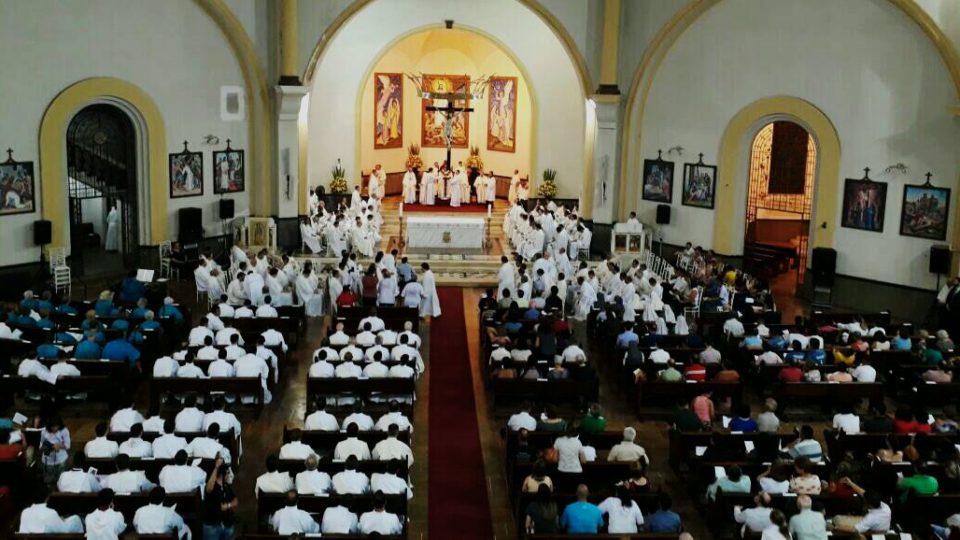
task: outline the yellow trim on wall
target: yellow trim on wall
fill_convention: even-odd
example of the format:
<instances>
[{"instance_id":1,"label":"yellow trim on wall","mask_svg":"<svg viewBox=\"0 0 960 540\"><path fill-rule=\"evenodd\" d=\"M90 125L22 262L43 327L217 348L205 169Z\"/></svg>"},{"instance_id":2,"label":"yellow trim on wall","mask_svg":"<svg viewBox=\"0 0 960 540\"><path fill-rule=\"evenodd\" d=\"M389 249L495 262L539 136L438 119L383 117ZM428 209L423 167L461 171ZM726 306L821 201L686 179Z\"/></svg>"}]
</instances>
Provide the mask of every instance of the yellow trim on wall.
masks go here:
<instances>
[{"instance_id":1,"label":"yellow trim on wall","mask_svg":"<svg viewBox=\"0 0 960 540\"><path fill-rule=\"evenodd\" d=\"M82 80L68 87L55 97L46 110L41 121L39 137L39 174L41 185L41 206L43 219L51 221L52 227L52 241L48 248L69 247L69 224L67 214L67 183L66 134L70 121L79 110L101 98L112 98L125 102L138 111L143 120L146 133L145 143L149 188L150 212L150 226L148 242L154 245L168 238L167 222L168 177L165 127L163 117L152 98L143 90L129 82L113 78L100 77Z\"/></svg>"},{"instance_id":2,"label":"yellow trim on wall","mask_svg":"<svg viewBox=\"0 0 960 540\"><path fill-rule=\"evenodd\" d=\"M788 96L777 96L759 99L737 113L728 124L721 139L718 163L718 178L716 188L716 209L714 213L714 228L713 248L716 252L729 255L739 253L734 247L743 239L743 230L730 226L737 221L736 216L746 202L737 200L737 185L745 182L749 165L749 155L746 150L765 119L772 120L784 116L796 120L808 130L818 145L818 158L811 231L812 239L811 245L815 247L833 247L833 239L838 211L841 147L839 137L834 126L821 110L805 100Z\"/></svg>"},{"instance_id":3,"label":"yellow trim on wall","mask_svg":"<svg viewBox=\"0 0 960 540\"><path fill-rule=\"evenodd\" d=\"M249 162L250 215L272 215L276 210L273 205L274 195L272 188L277 184L276 169L273 165L276 159L272 152L273 128L268 85L254 45L242 24L223 0L193 0L214 21L223 33L235 54L244 79L245 91L247 95Z\"/></svg>"},{"instance_id":4,"label":"yellow trim on wall","mask_svg":"<svg viewBox=\"0 0 960 540\"><path fill-rule=\"evenodd\" d=\"M668 51L684 32L704 13L722 0L692 0L671 18L658 32L647 48L634 75L628 95L621 150L622 154L619 193L620 197L619 214L623 218L638 199L638 182L632 181L638 177L637 172L641 158L639 154L645 109L650 90L657 71ZM954 84L958 97L960 97L960 55L952 42L915 0L886 0L900 10L922 30L938 51ZM635 122L641 132L632 138L633 112L639 98Z\"/></svg>"},{"instance_id":5,"label":"yellow trim on wall","mask_svg":"<svg viewBox=\"0 0 960 540\"><path fill-rule=\"evenodd\" d=\"M618 59L621 6L620 0L606 0L604 7L604 19L601 54L600 77L599 85L618 85Z\"/></svg>"}]
</instances>

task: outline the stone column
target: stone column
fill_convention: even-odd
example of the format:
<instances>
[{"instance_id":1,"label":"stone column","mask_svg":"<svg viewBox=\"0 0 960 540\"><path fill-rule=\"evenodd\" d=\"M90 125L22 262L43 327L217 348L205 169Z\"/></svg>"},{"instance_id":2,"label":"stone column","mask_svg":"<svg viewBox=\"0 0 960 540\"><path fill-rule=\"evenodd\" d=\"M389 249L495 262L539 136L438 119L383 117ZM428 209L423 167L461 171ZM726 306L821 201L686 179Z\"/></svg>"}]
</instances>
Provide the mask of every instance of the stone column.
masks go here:
<instances>
[{"instance_id":1,"label":"stone column","mask_svg":"<svg viewBox=\"0 0 960 540\"><path fill-rule=\"evenodd\" d=\"M590 202L591 216L598 223L611 224L616 218L615 195L618 191L619 156L620 134L620 92L617 79L621 0L605 0L599 84L592 99L595 105L596 127L593 151L593 192L585 195L585 203Z\"/></svg>"},{"instance_id":2,"label":"stone column","mask_svg":"<svg viewBox=\"0 0 960 540\"><path fill-rule=\"evenodd\" d=\"M280 76L279 85L297 86L301 84L299 73L297 18L297 11L298 5L297 0L280 0L279 26L280 48Z\"/></svg>"},{"instance_id":3,"label":"stone column","mask_svg":"<svg viewBox=\"0 0 960 540\"><path fill-rule=\"evenodd\" d=\"M277 180L275 196L276 203L274 211L278 218L297 217L299 209L299 198L305 196L301 191L299 173L299 156L300 150L298 120L303 97L309 92L305 86L292 86L280 85L275 88L277 119L276 129L277 137Z\"/></svg>"}]
</instances>

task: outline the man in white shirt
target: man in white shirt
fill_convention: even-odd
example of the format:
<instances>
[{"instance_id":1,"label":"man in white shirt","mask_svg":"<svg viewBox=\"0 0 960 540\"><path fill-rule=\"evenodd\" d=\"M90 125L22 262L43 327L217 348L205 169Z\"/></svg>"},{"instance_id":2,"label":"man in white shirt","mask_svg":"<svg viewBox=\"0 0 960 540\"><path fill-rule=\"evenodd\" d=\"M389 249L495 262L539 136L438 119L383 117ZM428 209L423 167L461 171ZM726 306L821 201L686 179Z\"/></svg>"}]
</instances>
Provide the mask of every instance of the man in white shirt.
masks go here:
<instances>
[{"instance_id":1,"label":"man in white shirt","mask_svg":"<svg viewBox=\"0 0 960 540\"><path fill-rule=\"evenodd\" d=\"M412 425L408 418L400 411L400 403L396 400L390 400L388 407L388 412L379 418L374 426L375 431L388 431L391 424L396 424L400 431L408 431L412 432Z\"/></svg>"},{"instance_id":2,"label":"man in white shirt","mask_svg":"<svg viewBox=\"0 0 960 540\"><path fill-rule=\"evenodd\" d=\"M649 459L646 454L644 448L634 442L636 437L636 430L631 427L626 427L623 432L623 441L613 446L608 455L608 462L622 462L637 463L642 461L645 464L649 464Z\"/></svg>"},{"instance_id":3,"label":"man in white shirt","mask_svg":"<svg viewBox=\"0 0 960 540\"><path fill-rule=\"evenodd\" d=\"M153 378L167 378L176 376L177 371L179 367L179 363L169 356L164 355L155 360L153 368Z\"/></svg>"},{"instance_id":4,"label":"man in white shirt","mask_svg":"<svg viewBox=\"0 0 960 540\"><path fill-rule=\"evenodd\" d=\"M643 515L637 503L633 501L627 488L619 485L616 496L611 496L602 501L598 506L602 514L607 516L608 525L607 530L608 534L636 534L644 523Z\"/></svg>"},{"instance_id":5,"label":"man in white shirt","mask_svg":"<svg viewBox=\"0 0 960 540\"><path fill-rule=\"evenodd\" d=\"M323 514L321 525L321 530L322 534L352 534L356 533L359 521L357 515L350 511L345 507L341 505L328 507Z\"/></svg>"},{"instance_id":6,"label":"man in white shirt","mask_svg":"<svg viewBox=\"0 0 960 540\"><path fill-rule=\"evenodd\" d=\"M167 419L164 423L164 433L152 441L153 455L155 459L172 459L180 451L185 449L187 445L186 439L175 435L175 420Z\"/></svg>"},{"instance_id":7,"label":"man in white shirt","mask_svg":"<svg viewBox=\"0 0 960 540\"><path fill-rule=\"evenodd\" d=\"M507 423L508 428L512 431L518 431L521 429L532 431L536 430L537 425L537 421L530 413L531 408L529 404L525 403L521 406L521 411L512 415L509 419Z\"/></svg>"},{"instance_id":8,"label":"man in white shirt","mask_svg":"<svg viewBox=\"0 0 960 540\"><path fill-rule=\"evenodd\" d=\"M721 353L716 349L709 343L707 343L704 350L699 353L700 362L706 365L707 364L719 364L722 358Z\"/></svg>"},{"instance_id":9,"label":"man in white shirt","mask_svg":"<svg viewBox=\"0 0 960 540\"><path fill-rule=\"evenodd\" d=\"M343 346L348 345L350 341L350 336L344 332L344 325L342 322L338 322L335 327L335 332L329 335L328 338L330 345L335 346Z\"/></svg>"},{"instance_id":10,"label":"man in white shirt","mask_svg":"<svg viewBox=\"0 0 960 540\"><path fill-rule=\"evenodd\" d=\"M207 376L211 378L233 378L235 375L235 370L233 365L227 361L227 351L221 348L218 352L218 358L211 362L207 371Z\"/></svg>"},{"instance_id":11,"label":"man in white shirt","mask_svg":"<svg viewBox=\"0 0 960 540\"><path fill-rule=\"evenodd\" d=\"M368 535L375 532L384 535L397 535L401 534L403 530L403 526L397 515L386 511L386 496L381 492L374 493L374 509L361 515L359 522L359 531L361 534Z\"/></svg>"},{"instance_id":12,"label":"man in white shirt","mask_svg":"<svg viewBox=\"0 0 960 540\"><path fill-rule=\"evenodd\" d=\"M669 353L665 350L655 346L654 350L651 351L648 358L652 363L659 364L667 364L671 358Z\"/></svg>"},{"instance_id":13,"label":"man in white shirt","mask_svg":"<svg viewBox=\"0 0 960 540\"><path fill-rule=\"evenodd\" d=\"M302 443L302 431L298 429L293 429L288 432L289 441L281 447L279 454L280 460L304 460L309 456L314 454L314 450L308 445Z\"/></svg>"},{"instance_id":14,"label":"man in white shirt","mask_svg":"<svg viewBox=\"0 0 960 540\"><path fill-rule=\"evenodd\" d=\"M388 495L393 495L406 494L408 499L412 498L413 493L406 480L399 475L402 463L399 459L388 462L384 473L372 473L370 480L370 490L375 493L380 491Z\"/></svg>"},{"instance_id":15,"label":"man in white shirt","mask_svg":"<svg viewBox=\"0 0 960 540\"><path fill-rule=\"evenodd\" d=\"M271 516L270 520L270 524L277 534L288 536L296 534L299 535L320 533L320 526L307 511L300 510L297 506L298 498L295 490L289 490L287 493L286 505Z\"/></svg>"},{"instance_id":16,"label":"man in white shirt","mask_svg":"<svg viewBox=\"0 0 960 540\"><path fill-rule=\"evenodd\" d=\"M235 376L240 377L260 377L264 400L267 404L272 401L272 394L267 386L267 380L270 373L270 369L266 362L261 356L247 353L243 355L234 362ZM254 399L254 395L245 395L240 397L243 403L253 403ZM277 372L274 368L274 382L277 382Z\"/></svg>"},{"instance_id":17,"label":"man in white shirt","mask_svg":"<svg viewBox=\"0 0 960 540\"><path fill-rule=\"evenodd\" d=\"M217 423L220 427L222 434L232 430L234 437L239 437L241 434L241 424L234 413L225 411L225 400L219 397L214 399L212 406L212 411L204 415L202 426L203 430L208 430L212 424Z\"/></svg>"},{"instance_id":18,"label":"man in white shirt","mask_svg":"<svg viewBox=\"0 0 960 540\"><path fill-rule=\"evenodd\" d=\"M770 499L770 495L766 493L759 493L754 497L755 507L743 509L738 505L734 507L734 518L737 523L742 524L746 527L747 531L754 533L760 533L772 524L770 517L772 511L769 507Z\"/></svg>"},{"instance_id":19,"label":"man in white shirt","mask_svg":"<svg viewBox=\"0 0 960 540\"><path fill-rule=\"evenodd\" d=\"M854 435L860 433L860 418L853 411L852 407L843 405L833 419L833 428L836 430L840 430L849 435Z\"/></svg>"},{"instance_id":20,"label":"man in white shirt","mask_svg":"<svg viewBox=\"0 0 960 540\"><path fill-rule=\"evenodd\" d=\"M399 334L398 339L398 343L407 344L415 348L419 349L422 343L421 339L417 334L413 332L413 323L407 320L404 324L404 331Z\"/></svg>"},{"instance_id":21,"label":"man in white shirt","mask_svg":"<svg viewBox=\"0 0 960 540\"><path fill-rule=\"evenodd\" d=\"M266 459L266 472L257 478L255 486L255 494L258 498L260 492L269 493L283 493L294 489L294 484L288 472L283 472L279 471L279 457L276 455L269 455Z\"/></svg>"},{"instance_id":22,"label":"man in white shirt","mask_svg":"<svg viewBox=\"0 0 960 540\"><path fill-rule=\"evenodd\" d=\"M74 457L74 468L66 470L61 473L57 481L57 491L67 493L92 493L100 491L101 487L96 475L86 469L84 453L78 451Z\"/></svg>"},{"instance_id":23,"label":"man in white shirt","mask_svg":"<svg viewBox=\"0 0 960 540\"><path fill-rule=\"evenodd\" d=\"M386 438L377 443L372 450L371 455L373 459L381 461L387 461L395 459L407 459L408 466L412 466L414 460L411 448L405 443L398 439L400 429L398 425L394 423L389 425Z\"/></svg>"},{"instance_id":24,"label":"man in white shirt","mask_svg":"<svg viewBox=\"0 0 960 540\"><path fill-rule=\"evenodd\" d=\"M97 509L86 516L85 520L86 538L90 540L118 540L119 536L127 527L124 517L121 513L113 509L113 502L114 494L112 490L107 489L99 492Z\"/></svg>"},{"instance_id":25,"label":"man in white shirt","mask_svg":"<svg viewBox=\"0 0 960 540\"><path fill-rule=\"evenodd\" d=\"M377 283L377 306L395 306L396 299L400 292L396 277L390 271L385 269L383 272L383 278Z\"/></svg>"},{"instance_id":26,"label":"man in white shirt","mask_svg":"<svg viewBox=\"0 0 960 540\"><path fill-rule=\"evenodd\" d=\"M206 326L198 326L191 329L188 338L188 345L192 347L198 347L204 345L206 337L214 338L214 331Z\"/></svg>"},{"instance_id":27,"label":"man in white shirt","mask_svg":"<svg viewBox=\"0 0 960 540\"><path fill-rule=\"evenodd\" d=\"M376 344L376 335L372 331L372 325L368 322L359 333L354 337L354 342L357 347L364 348L371 347Z\"/></svg>"},{"instance_id":28,"label":"man in white shirt","mask_svg":"<svg viewBox=\"0 0 960 540\"><path fill-rule=\"evenodd\" d=\"M191 458L214 459L219 455L228 466L231 462L231 454L229 450L219 442L220 432L219 424L213 422L206 431L206 436L196 437L187 445L186 450Z\"/></svg>"},{"instance_id":29,"label":"man in white shirt","mask_svg":"<svg viewBox=\"0 0 960 540\"><path fill-rule=\"evenodd\" d=\"M722 328L723 328L724 335L734 339L743 338L745 331L744 325L740 320L739 312L735 316L728 319L724 323Z\"/></svg>"},{"instance_id":30,"label":"man in white shirt","mask_svg":"<svg viewBox=\"0 0 960 540\"><path fill-rule=\"evenodd\" d=\"M316 401L316 410L305 418L304 429L310 431L324 431L335 432L341 430L336 417L325 410L325 400L321 398Z\"/></svg>"},{"instance_id":31,"label":"man in white shirt","mask_svg":"<svg viewBox=\"0 0 960 540\"><path fill-rule=\"evenodd\" d=\"M188 453L184 450L179 450L174 457L174 464L164 466L161 470L158 478L159 484L167 493L182 493L191 492L205 485L207 478L205 471L199 467L188 464Z\"/></svg>"},{"instance_id":32,"label":"man in white shirt","mask_svg":"<svg viewBox=\"0 0 960 540\"><path fill-rule=\"evenodd\" d=\"M196 355L196 359L201 360L216 360L219 356L219 349L214 346L214 338L210 336L206 336L204 339L204 346L197 350Z\"/></svg>"},{"instance_id":33,"label":"man in white shirt","mask_svg":"<svg viewBox=\"0 0 960 540\"><path fill-rule=\"evenodd\" d=\"M857 382L864 383L872 383L876 382L877 371L871 364L869 357L864 357L860 365L854 369L852 375Z\"/></svg>"},{"instance_id":34,"label":"man in white shirt","mask_svg":"<svg viewBox=\"0 0 960 540\"><path fill-rule=\"evenodd\" d=\"M153 451L151 443L142 439L143 431L143 424L137 423L130 427L130 436L127 440L120 444L119 451L120 454L125 454L133 458L153 457Z\"/></svg>"},{"instance_id":35,"label":"man in white shirt","mask_svg":"<svg viewBox=\"0 0 960 540\"><path fill-rule=\"evenodd\" d=\"M149 503L136 511L133 521L133 526L138 534L167 534L176 531L180 539L191 539L191 532L180 515L171 507L164 506L165 490L159 486L150 491Z\"/></svg>"},{"instance_id":36,"label":"man in white shirt","mask_svg":"<svg viewBox=\"0 0 960 540\"><path fill-rule=\"evenodd\" d=\"M217 332L215 336L215 344L219 346L228 346L232 341L231 336L240 334L238 330L232 326L228 326ZM240 336L237 343L244 346L244 342L242 336Z\"/></svg>"},{"instance_id":37,"label":"man in white shirt","mask_svg":"<svg viewBox=\"0 0 960 540\"><path fill-rule=\"evenodd\" d=\"M108 426L105 422L99 422L95 429L96 437L88 442L84 447L84 453L87 458L104 458L111 459L116 457L119 452L119 444L106 438Z\"/></svg>"},{"instance_id":38,"label":"man in white shirt","mask_svg":"<svg viewBox=\"0 0 960 540\"><path fill-rule=\"evenodd\" d=\"M238 334L234 334L230 336L231 343L225 349L226 354L225 359L231 361L235 360L246 354L246 350L239 345L240 335ZM223 358L223 355L218 355L218 357Z\"/></svg>"},{"instance_id":39,"label":"man in white shirt","mask_svg":"<svg viewBox=\"0 0 960 540\"><path fill-rule=\"evenodd\" d=\"M336 373L334 365L323 359L318 359L316 357L314 362L310 367L308 373L308 377L313 378L334 378Z\"/></svg>"},{"instance_id":40,"label":"man in white shirt","mask_svg":"<svg viewBox=\"0 0 960 540\"><path fill-rule=\"evenodd\" d=\"M333 477L331 482L333 490L336 494L343 495L359 495L365 493L369 490L369 480L366 475L357 471L358 461L356 455L351 455L346 459L343 471L336 473Z\"/></svg>"},{"instance_id":41,"label":"man in white shirt","mask_svg":"<svg viewBox=\"0 0 960 540\"><path fill-rule=\"evenodd\" d=\"M774 351L766 351L761 354L754 357L755 361L757 365L765 365L769 366L782 364L783 362L782 358Z\"/></svg>"},{"instance_id":42,"label":"man in white shirt","mask_svg":"<svg viewBox=\"0 0 960 540\"><path fill-rule=\"evenodd\" d=\"M143 492L152 489L155 485L147 479L144 472L139 470L135 471L130 469L130 457L124 454L119 454L115 460L117 472L110 475L104 478L101 484L102 488L110 488L116 493L122 494Z\"/></svg>"},{"instance_id":43,"label":"man in white shirt","mask_svg":"<svg viewBox=\"0 0 960 540\"><path fill-rule=\"evenodd\" d=\"M116 411L111 418L110 423L110 432L129 432L134 424L142 423L144 419L141 413L134 408L134 401L129 401L125 407Z\"/></svg>"},{"instance_id":44,"label":"man in white shirt","mask_svg":"<svg viewBox=\"0 0 960 540\"><path fill-rule=\"evenodd\" d=\"M362 374L362 368L352 361L344 361L335 367L334 372L336 378L359 378ZM351 357L348 353L347 358Z\"/></svg>"},{"instance_id":45,"label":"man in white shirt","mask_svg":"<svg viewBox=\"0 0 960 540\"><path fill-rule=\"evenodd\" d=\"M34 500L39 501L23 510L20 517L19 533L24 534L83 534L83 524L80 517L75 515L63 518L54 510L47 505L48 495L45 486L39 485L34 487Z\"/></svg>"},{"instance_id":46,"label":"man in white shirt","mask_svg":"<svg viewBox=\"0 0 960 540\"><path fill-rule=\"evenodd\" d=\"M272 306L272 298L270 295L265 295L263 301L265 302L255 310L255 316L258 318L278 318L278 313L275 307Z\"/></svg>"},{"instance_id":47,"label":"man in white shirt","mask_svg":"<svg viewBox=\"0 0 960 540\"><path fill-rule=\"evenodd\" d=\"M385 322L377 316L377 309L371 306L368 316L362 319L358 325L358 329L367 329L367 323L371 324L369 330L374 333L378 333L385 329Z\"/></svg>"},{"instance_id":48,"label":"man in white shirt","mask_svg":"<svg viewBox=\"0 0 960 540\"><path fill-rule=\"evenodd\" d=\"M581 358L586 358L585 351L576 342L572 342L564 349L561 355L564 363L574 364Z\"/></svg>"},{"instance_id":49,"label":"man in white shirt","mask_svg":"<svg viewBox=\"0 0 960 540\"><path fill-rule=\"evenodd\" d=\"M184 408L175 416L175 431L183 433L191 433L203 431L203 425L204 413L196 407L197 401L196 396L191 394L187 396L184 404Z\"/></svg>"},{"instance_id":50,"label":"man in white shirt","mask_svg":"<svg viewBox=\"0 0 960 540\"><path fill-rule=\"evenodd\" d=\"M582 463L585 461L584 456L584 448L576 432L573 428L569 428L567 433L557 438L553 446L558 452L558 458L557 471L564 473L582 473Z\"/></svg>"},{"instance_id":51,"label":"man in white shirt","mask_svg":"<svg viewBox=\"0 0 960 540\"><path fill-rule=\"evenodd\" d=\"M213 332L217 332L225 327L223 320L219 316L220 311L218 306L214 306L204 317L206 327Z\"/></svg>"},{"instance_id":52,"label":"man in white shirt","mask_svg":"<svg viewBox=\"0 0 960 540\"><path fill-rule=\"evenodd\" d=\"M373 361L365 366L362 371L363 375L368 378L387 378L390 369L381 361L382 353L378 351Z\"/></svg>"},{"instance_id":53,"label":"man in white shirt","mask_svg":"<svg viewBox=\"0 0 960 540\"><path fill-rule=\"evenodd\" d=\"M180 378L206 378L206 375L200 367L195 364L193 355L188 351L184 359L185 363L178 368L176 376Z\"/></svg>"},{"instance_id":54,"label":"man in white shirt","mask_svg":"<svg viewBox=\"0 0 960 540\"><path fill-rule=\"evenodd\" d=\"M288 346L282 333L274 329L268 329L261 333L264 340L264 345L268 347L280 347L283 352L288 352Z\"/></svg>"},{"instance_id":55,"label":"man in white shirt","mask_svg":"<svg viewBox=\"0 0 960 540\"><path fill-rule=\"evenodd\" d=\"M357 424L350 422L347 426L346 430L347 438L339 442L334 449L333 460L342 462L353 456L361 460L367 460L371 459L371 453L367 443L356 438L359 432Z\"/></svg>"},{"instance_id":56,"label":"man in white shirt","mask_svg":"<svg viewBox=\"0 0 960 540\"><path fill-rule=\"evenodd\" d=\"M388 373L388 377L393 378L414 378L417 374L417 370L414 369L412 365L414 361L409 355L404 354L399 357L399 363L391 366ZM408 397L404 399L409 402L410 398Z\"/></svg>"},{"instance_id":57,"label":"man in white shirt","mask_svg":"<svg viewBox=\"0 0 960 540\"><path fill-rule=\"evenodd\" d=\"M319 458L316 454L311 454L304 460L305 470L297 474L295 481L296 490L299 495L322 495L330 492L331 486L331 478L328 473L317 470Z\"/></svg>"},{"instance_id":58,"label":"man in white shirt","mask_svg":"<svg viewBox=\"0 0 960 540\"><path fill-rule=\"evenodd\" d=\"M344 430L348 430L349 424L356 424L358 431L369 431L373 429L375 424L371 416L363 412L363 405L360 401L353 404L352 413L343 419L342 425Z\"/></svg>"}]
</instances>

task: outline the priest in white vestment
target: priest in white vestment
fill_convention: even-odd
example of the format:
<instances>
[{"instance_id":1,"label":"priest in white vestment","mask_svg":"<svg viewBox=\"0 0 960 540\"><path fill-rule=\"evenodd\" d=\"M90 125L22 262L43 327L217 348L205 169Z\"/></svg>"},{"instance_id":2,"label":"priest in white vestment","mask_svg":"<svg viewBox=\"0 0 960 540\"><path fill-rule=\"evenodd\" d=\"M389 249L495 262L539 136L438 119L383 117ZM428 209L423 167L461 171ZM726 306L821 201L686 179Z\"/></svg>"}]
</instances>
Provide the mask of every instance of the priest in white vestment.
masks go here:
<instances>
[{"instance_id":1,"label":"priest in white vestment","mask_svg":"<svg viewBox=\"0 0 960 540\"><path fill-rule=\"evenodd\" d=\"M520 180L519 170L515 170L511 178L510 185L508 193L508 200L511 204L515 204L517 200L517 192Z\"/></svg>"},{"instance_id":2,"label":"priest in white vestment","mask_svg":"<svg viewBox=\"0 0 960 540\"><path fill-rule=\"evenodd\" d=\"M412 204L417 201L416 194L416 190L417 182L416 175L411 168L408 167L402 181L402 196L404 204Z\"/></svg>"},{"instance_id":3,"label":"priest in white vestment","mask_svg":"<svg viewBox=\"0 0 960 540\"><path fill-rule=\"evenodd\" d=\"M120 249L119 240L120 218L120 214L117 208L114 206L110 211L107 217L107 228L105 240L105 249L108 251L117 251Z\"/></svg>"},{"instance_id":4,"label":"priest in white vestment","mask_svg":"<svg viewBox=\"0 0 960 540\"><path fill-rule=\"evenodd\" d=\"M496 293L498 299L503 298L503 290L509 290L512 298L516 292L516 269L512 262L505 256L501 256L501 266L497 276L498 285Z\"/></svg>"},{"instance_id":5,"label":"priest in white vestment","mask_svg":"<svg viewBox=\"0 0 960 540\"><path fill-rule=\"evenodd\" d=\"M486 203L486 185L487 179L482 173L475 178L474 183L474 189L476 196L476 201L478 204L482 204Z\"/></svg>"},{"instance_id":6,"label":"priest in white vestment","mask_svg":"<svg viewBox=\"0 0 960 540\"><path fill-rule=\"evenodd\" d=\"M465 176L461 171L457 171L451 180L449 186L450 206L455 208L461 206L463 192L462 189L464 184Z\"/></svg>"},{"instance_id":7,"label":"priest in white vestment","mask_svg":"<svg viewBox=\"0 0 960 540\"><path fill-rule=\"evenodd\" d=\"M303 244L309 249L311 253L316 254L322 252L322 247L319 236L317 235L309 221L309 218L303 218L300 227L301 235Z\"/></svg>"},{"instance_id":8,"label":"priest in white vestment","mask_svg":"<svg viewBox=\"0 0 960 540\"><path fill-rule=\"evenodd\" d=\"M436 191L438 178L432 167L424 175L421 188L423 195L422 203L426 205L435 205Z\"/></svg>"},{"instance_id":9,"label":"priest in white vestment","mask_svg":"<svg viewBox=\"0 0 960 540\"><path fill-rule=\"evenodd\" d=\"M423 271L421 283L424 293L423 300L420 305L420 317L430 316L434 318L441 316L441 308L437 291L435 277L428 263L423 263L421 267Z\"/></svg>"},{"instance_id":10,"label":"priest in white vestment","mask_svg":"<svg viewBox=\"0 0 960 540\"><path fill-rule=\"evenodd\" d=\"M492 204L495 202L496 194L496 186L497 182L493 171L490 171L485 179L485 186L486 193L485 198L486 202Z\"/></svg>"}]
</instances>

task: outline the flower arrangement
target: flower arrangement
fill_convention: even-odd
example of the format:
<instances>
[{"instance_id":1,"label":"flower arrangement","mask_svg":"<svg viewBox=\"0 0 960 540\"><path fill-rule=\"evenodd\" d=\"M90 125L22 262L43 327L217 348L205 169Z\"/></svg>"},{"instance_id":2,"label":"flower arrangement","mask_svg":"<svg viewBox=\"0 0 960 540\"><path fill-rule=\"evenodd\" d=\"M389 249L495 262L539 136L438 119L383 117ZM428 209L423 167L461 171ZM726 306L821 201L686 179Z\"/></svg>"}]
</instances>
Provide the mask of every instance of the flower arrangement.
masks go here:
<instances>
[{"instance_id":1,"label":"flower arrangement","mask_svg":"<svg viewBox=\"0 0 960 540\"><path fill-rule=\"evenodd\" d=\"M420 148L417 144L413 143L408 148L408 156L406 160L406 167L412 169L417 170L423 168L423 163L422 159L420 155Z\"/></svg>"},{"instance_id":2,"label":"flower arrangement","mask_svg":"<svg viewBox=\"0 0 960 540\"><path fill-rule=\"evenodd\" d=\"M475 169L479 170L483 170L483 162L479 154L480 150L478 146L472 146L470 149L470 154L465 163L466 167Z\"/></svg>"},{"instance_id":3,"label":"flower arrangement","mask_svg":"<svg viewBox=\"0 0 960 540\"><path fill-rule=\"evenodd\" d=\"M556 170L550 169L545 169L542 174L543 182L538 189L539 196L545 198L554 198L557 194L557 188L555 181L557 173Z\"/></svg>"},{"instance_id":4,"label":"flower arrangement","mask_svg":"<svg viewBox=\"0 0 960 540\"><path fill-rule=\"evenodd\" d=\"M339 158L336 165L331 169L332 179L330 185L330 192L336 194L342 194L347 193L348 189L346 178L346 171L341 165Z\"/></svg>"}]
</instances>

